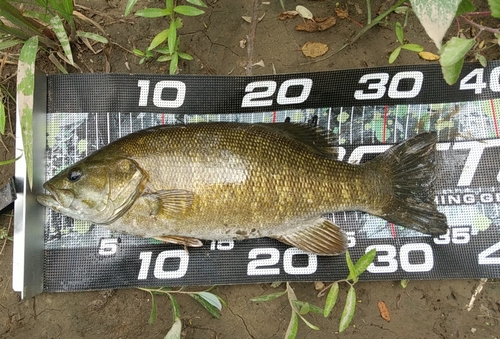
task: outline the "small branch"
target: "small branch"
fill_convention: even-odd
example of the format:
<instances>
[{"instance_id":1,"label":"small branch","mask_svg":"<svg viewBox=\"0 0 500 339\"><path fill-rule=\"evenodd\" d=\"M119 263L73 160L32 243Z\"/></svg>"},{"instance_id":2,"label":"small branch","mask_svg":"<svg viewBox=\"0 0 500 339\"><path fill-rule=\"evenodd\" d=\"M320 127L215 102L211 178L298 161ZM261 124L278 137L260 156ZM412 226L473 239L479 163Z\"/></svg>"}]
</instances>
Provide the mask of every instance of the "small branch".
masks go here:
<instances>
[{"instance_id":1,"label":"small branch","mask_svg":"<svg viewBox=\"0 0 500 339\"><path fill-rule=\"evenodd\" d=\"M251 77L252 72L254 44L256 32L256 28L258 21L258 15L260 4L260 0L254 0L253 6L252 17L249 33L247 36L247 60L246 75Z\"/></svg>"},{"instance_id":2,"label":"small branch","mask_svg":"<svg viewBox=\"0 0 500 339\"><path fill-rule=\"evenodd\" d=\"M463 15L460 17L469 24L483 31L491 32L492 33L496 34L500 34L500 30L478 24L467 18Z\"/></svg>"},{"instance_id":3,"label":"small branch","mask_svg":"<svg viewBox=\"0 0 500 339\"><path fill-rule=\"evenodd\" d=\"M476 298L482 290L484 286L487 281L487 278L481 278L480 281L479 285L476 288L467 307L467 311L471 311L474 305Z\"/></svg>"}]
</instances>

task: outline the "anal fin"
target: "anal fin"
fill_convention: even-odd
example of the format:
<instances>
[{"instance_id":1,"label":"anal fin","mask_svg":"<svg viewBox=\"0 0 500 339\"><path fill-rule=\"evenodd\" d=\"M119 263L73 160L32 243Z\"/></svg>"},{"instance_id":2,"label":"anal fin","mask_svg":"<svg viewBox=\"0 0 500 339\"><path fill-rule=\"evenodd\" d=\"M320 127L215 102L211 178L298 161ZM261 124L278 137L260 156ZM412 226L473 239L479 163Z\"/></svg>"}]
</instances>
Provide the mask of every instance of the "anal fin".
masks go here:
<instances>
[{"instance_id":1,"label":"anal fin","mask_svg":"<svg viewBox=\"0 0 500 339\"><path fill-rule=\"evenodd\" d=\"M172 243L182 245L186 247L201 247L204 245L203 244L199 239L195 238L186 237L178 236L158 236L153 238L163 242L165 242Z\"/></svg>"},{"instance_id":2,"label":"anal fin","mask_svg":"<svg viewBox=\"0 0 500 339\"><path fill-rule=\"evenodd\" d=\"M311 226L310 226L294 233L280 236L273 238L285 243L314 254L330 256L337 255L345 252L347 245L347 238L338 226L323 218L315 219Z\"/></svg>"}]
</instances>

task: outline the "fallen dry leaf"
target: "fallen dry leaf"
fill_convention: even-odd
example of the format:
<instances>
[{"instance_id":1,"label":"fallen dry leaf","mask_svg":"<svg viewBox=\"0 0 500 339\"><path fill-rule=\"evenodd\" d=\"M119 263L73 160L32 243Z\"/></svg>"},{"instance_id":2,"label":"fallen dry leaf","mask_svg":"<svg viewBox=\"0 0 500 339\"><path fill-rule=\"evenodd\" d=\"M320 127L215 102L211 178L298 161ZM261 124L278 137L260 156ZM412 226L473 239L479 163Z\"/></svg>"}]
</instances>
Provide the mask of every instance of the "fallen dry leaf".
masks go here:
<instances>
[{"instance_id":1,"label":"fallen dry leaf","mask_svg":"<svg viewBox=\"0 0 500 339\"><path fill-rule=\"evenodd\" d=\"M343 9L339 7L335 8L336 15L340 18L344 19L349 17L348 11L347 9Z\"/></svg>"},{"instance_id":2,"label":"fallen dry leaf","mask_svg":"<svg viewBox=\"0 0 500 339\"><path fill-rule=\"evenodd\" d=\"M389 311L384 301L379 301L378 304L379 311L382 318L388 322L390 322L391 319L390 318Z\"/></svg>"},{"instance_id":3,"label":"fallen dry leaf","mask_svg":"<svg viewBox=\"0 0 500 339\"><path fill-rule=\"evenodd\" d=\"M279 20L284 20L288 19L293 18L299 14L297 11L283 11L285 12L281 12L278 17Z\"/></svg>"},{"instance_id":4,"label":"fallen dry leaf","mask_svg":"<svg viewBox=\"0 0 500 339\"><path fill-rule=\"evenodd\" d=\"M301 24L297 25L295 29L298 31L317 32L326 30L330 28L336 24L336 18L332 16L324 18L314 18L314 20L313 21L309 20Z\"/></svg>"},{"instance_id":5,"label":"fallen dry leaf","mask_svg":"<svg viewBox=\"0 0 500 339\"><path fill-rule=\"evenodd\" d=\"M423 52L419 52L418 54L421 58L425 60L432 61L439 60L440 58L440 56L430 52L422 51Z\"/></svg>"},{"instance_id":6,"label":"fallen dry leaf","mask_svg":"<svg viewBox=\"0 0 500 339\"><path fill-rule=\"evenodd\" d=\"M302 47L301 49L304 55L310 57L314 58L325 54L328 50L329 49L327 45L323 43L315 42L306 42Z\"/></svg>"}]
</instances>

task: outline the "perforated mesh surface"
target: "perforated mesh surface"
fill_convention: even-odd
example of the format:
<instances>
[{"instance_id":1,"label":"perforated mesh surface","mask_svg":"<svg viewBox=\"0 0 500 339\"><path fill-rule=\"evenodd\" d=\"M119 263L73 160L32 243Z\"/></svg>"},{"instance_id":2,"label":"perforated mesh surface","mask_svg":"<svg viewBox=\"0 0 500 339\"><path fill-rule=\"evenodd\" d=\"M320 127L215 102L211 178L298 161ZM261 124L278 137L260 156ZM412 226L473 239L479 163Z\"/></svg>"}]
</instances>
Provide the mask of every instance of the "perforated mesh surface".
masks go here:
<instances>
[{"instance_id":1,"label":"perforated mesh surface","mask_svg":"<svg viewBox=\"0 0 500 339\"><path fill-rule=\"evenodd\" d=\"M356 70L337 72L259 77L184 77L112 75L48 76L47 152L46 179L78 160L128 133L159 124L185 124L205 121L280 122L288 117L295 122L306 122L316 115L320 126L338 135L339 155L341 160L353 162L367 161L394 143L398 143L423 131L434 130L438 133L441 163L436 190L436 203L448 219L450 231L447 235L434 238L390 224L383 220L360 212L344 212L325 215L348 234L350 256L357 258L374 246L377 250L377 260L360 279L378 280L500 277L500 236L499 229L500 211L500 142L496 112L498 108L498 93L486 90L480 95L443 84L440 69L419 66ZM271 239L261 239L231 242L206 241L204 247L189 249L189 254L181 246L159 243L153 240L111 233L104 227L77 221L47 210L45 225L45 271L44 290L49 291L67 291L138 286L199 285L248 283L254 282L334 280L344 278L347 273L344 257L318 257L304 253ZM377 95L378 90L368 90L361 80L365 74L388 74L390 79L403 75L400 85L393 88L387 83L388 92L378 99L356 99L355 90ZM264 91L273 81L279 86L270 97L271 107L241 107L249 92L246 84L264 80ZM179 96L179 86L175 83L154 99L154 85L166 79L186 83L184 103L179 107L159 108L157 104L174 102ZM295 103L309 84L300 81L279 97L280 86L289 78L312 79L311 100ZM422 72L423 84L420 91L411 99L419 76L408 72ZM140 81L149 80L149 94L144 98ZM407 98L388 97L391 89ZM464 74L476 67L467 64ZM489 72L498 65L492 64L485 72ZM272 109L285 106L291 109Z\"/></svg>"}]
</instances>

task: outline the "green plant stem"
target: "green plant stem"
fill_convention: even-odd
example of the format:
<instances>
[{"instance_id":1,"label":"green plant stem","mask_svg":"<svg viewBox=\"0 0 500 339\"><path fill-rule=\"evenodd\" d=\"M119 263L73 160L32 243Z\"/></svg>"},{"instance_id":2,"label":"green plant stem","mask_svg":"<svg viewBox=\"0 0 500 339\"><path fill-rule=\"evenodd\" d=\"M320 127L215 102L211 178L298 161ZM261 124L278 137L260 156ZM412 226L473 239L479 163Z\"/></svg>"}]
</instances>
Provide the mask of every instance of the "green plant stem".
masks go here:
<instances>
[{"instance_id":1,"label":"green plant stem","mask_svg":"<svg viewBox=\"0 0 500 339\"><path fill-rule=\"evenodd\" d=\"M368 25L371 24L371 4L370 0L366 0L367 14L367 23Z\"/></svg>"}]
</instances>

